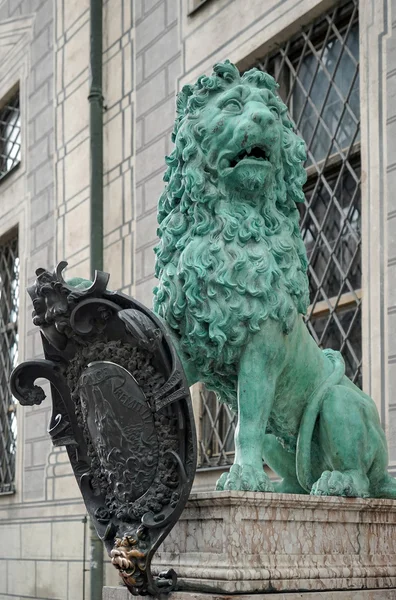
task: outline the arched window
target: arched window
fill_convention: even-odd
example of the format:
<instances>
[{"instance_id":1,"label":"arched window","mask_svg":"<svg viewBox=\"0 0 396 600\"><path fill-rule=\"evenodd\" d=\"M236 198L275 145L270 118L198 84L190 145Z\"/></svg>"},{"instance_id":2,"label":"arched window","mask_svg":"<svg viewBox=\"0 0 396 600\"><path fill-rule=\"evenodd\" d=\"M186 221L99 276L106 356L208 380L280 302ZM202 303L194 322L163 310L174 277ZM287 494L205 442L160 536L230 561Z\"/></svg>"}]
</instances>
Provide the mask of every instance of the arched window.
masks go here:
<instances>
[{"instance_id":1,"label":"arched window","mask_svg":"<svg viewBox=\"0 0 396 600\"><path fill-rule=\"evenodd\" d=\"M11 171L20 163L21 157L21 129L20 114L19 91L0 107L0 180Z\"/></svg>"}]
</instances>

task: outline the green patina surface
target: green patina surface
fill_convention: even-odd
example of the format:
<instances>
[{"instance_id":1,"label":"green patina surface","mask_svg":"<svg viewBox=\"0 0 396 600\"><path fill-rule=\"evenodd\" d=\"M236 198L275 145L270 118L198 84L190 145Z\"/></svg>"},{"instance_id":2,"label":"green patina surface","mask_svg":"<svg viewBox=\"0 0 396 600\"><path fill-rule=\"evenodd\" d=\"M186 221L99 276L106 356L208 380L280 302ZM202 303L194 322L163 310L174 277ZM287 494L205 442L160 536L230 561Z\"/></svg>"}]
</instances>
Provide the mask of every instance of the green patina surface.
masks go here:
<instances>
[{"instance_id":1,"label":"green patina surface","mask_svg":"<svg viewBox=\"0 0 396 600\"><path fill-rule=\"evenodd\" d=\"M234 465L217 483L218 489L275 491L329 495L396 498L396 481L387 474L388 455L386 442L374 402L346 377L343 359L337 351L319 349L302 321L308 305L307 258L299 230L296 203L304 200L302 187L305 181L303 141L294 134L284 105L276 93L277 85L272 76L254 69L241 76L235 66L227 62L215 66L213 75L201 77L195 85L185 87L179 95L173 139L175 147L167 161L166 186L159 202L159 244L157 248L156 273L159 281L155 291L155 311L166 321L182 360L190 383L202 381L238 413ZM274 486L264 473L263 459L283 480Z\"/></svg>"}]
</instances>

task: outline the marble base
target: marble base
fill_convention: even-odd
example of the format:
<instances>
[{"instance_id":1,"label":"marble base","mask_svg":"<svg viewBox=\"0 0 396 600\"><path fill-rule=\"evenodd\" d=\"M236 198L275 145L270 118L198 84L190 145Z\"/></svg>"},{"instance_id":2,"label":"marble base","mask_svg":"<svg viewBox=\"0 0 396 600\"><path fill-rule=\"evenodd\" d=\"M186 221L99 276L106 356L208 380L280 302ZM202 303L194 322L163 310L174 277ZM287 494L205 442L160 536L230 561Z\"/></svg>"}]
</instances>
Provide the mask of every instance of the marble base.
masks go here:
<instances>
[{"instance_id":1,"label":"marble base","mask_svg":"<svg viewBox=\"0 0 396 600\"><path fill-rule=\"evenodd\" d=\"M262 594L226 595L186 592L174 592L167 595L163 595L160 600L266 600L396 600L396 589L391 590L370 590L354 591L322 592L304 592L272 594ZM105 587L103 591L103 600L130 600L133 598L125 588ZM148 596L136 596L138 600L147 600Z\"/></svg>"},{"instance_id":2,"label":"marble base","mask_svg":"<svg viewBox=\"0 0 396 600\"><path fill-rule=\"evenodd\" d=\"M228 491L227 492L193 493L179 521L161 547L153 562L153 573L172 567L179 575L179 591L222 594L259 594L266 593L344 590L383 590L396 588L396 502L388 500L361 499ZM381 598L395 598L382 595Z\"/></svg>"}]
</instances>

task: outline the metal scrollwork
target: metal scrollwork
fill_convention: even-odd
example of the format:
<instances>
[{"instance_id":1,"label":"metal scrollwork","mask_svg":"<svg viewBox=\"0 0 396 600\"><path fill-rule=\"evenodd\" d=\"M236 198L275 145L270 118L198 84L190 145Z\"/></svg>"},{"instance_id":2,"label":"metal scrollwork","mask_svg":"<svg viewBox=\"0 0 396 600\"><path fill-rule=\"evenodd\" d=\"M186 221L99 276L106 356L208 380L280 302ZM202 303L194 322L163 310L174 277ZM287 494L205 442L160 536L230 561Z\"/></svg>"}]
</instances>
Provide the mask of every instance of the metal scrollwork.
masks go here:
<instances>
[{"instance_id":1,"label":"metal scrollwork","mask_svg":"<svg viewBox=\"0 0 396 600\"><path fill-rule=\"evenodd\" d=\"M68 285L61 274L68 263L61 262L53 273L40 269L36 270L37 280L28 290L34 305L33 323L41 328L45 359L25 362L14 370L11 380L13 394L24 405L40 404L45 398L44 390L34 382L43 377L50 381L53 409L49 430L54 445L65 445L87 509L115 567L133 595L157 595L175 589L177 578L173 569L153 577L150 567L153 554L179 518L188 498L196 468L196 439L190 395L182 366L163 324L153 313L136 301L124 295L107 290L108 275L97 271L94 283L88 287Z\"/></svg>"}]
</instances>

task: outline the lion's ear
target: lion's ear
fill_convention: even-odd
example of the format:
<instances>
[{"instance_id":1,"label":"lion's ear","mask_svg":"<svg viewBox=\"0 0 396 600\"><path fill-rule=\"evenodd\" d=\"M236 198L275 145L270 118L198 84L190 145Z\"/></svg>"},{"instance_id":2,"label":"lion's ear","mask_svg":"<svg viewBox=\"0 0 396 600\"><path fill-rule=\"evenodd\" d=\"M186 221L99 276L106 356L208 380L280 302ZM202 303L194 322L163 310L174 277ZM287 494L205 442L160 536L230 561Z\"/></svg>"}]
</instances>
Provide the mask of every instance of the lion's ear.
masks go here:
<instances>
[{"instance_id":1,"label":"lion's ear","mask_svg":"<svg viewBox=\"0 0 396 600\"><path fill-rule=\"evenodd\" d=\"M187 108L188 99L193 93L193 85L185 85L179 93L177 94L176 107L177 116L180 117L184 116Z\"/></svg>"}]
</instances>

